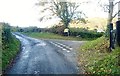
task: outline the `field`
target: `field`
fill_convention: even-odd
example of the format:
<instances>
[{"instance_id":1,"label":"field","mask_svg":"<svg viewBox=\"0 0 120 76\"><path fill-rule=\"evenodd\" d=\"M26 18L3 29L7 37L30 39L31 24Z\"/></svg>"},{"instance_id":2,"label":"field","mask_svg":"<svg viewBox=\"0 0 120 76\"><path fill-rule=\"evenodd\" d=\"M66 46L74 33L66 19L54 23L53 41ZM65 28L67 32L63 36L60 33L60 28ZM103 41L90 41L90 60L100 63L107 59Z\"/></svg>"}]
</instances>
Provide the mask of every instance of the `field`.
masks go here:
<instances>
[{"instance_id":1,"label":"field","mask_svg":"<svg viewBox=\"0 0 120 76\"><path fill-rule=\"evenodd\" d=\"M95 17L97 18L86 18L87 22L86 24L82 23L77 23L77 24L73 21L70 25L70 27L77 28L85 28L91 30L92 30L96 29L105 31L107 23L107 19L105 18L99 18ZM118 19L113 19L114 26L115 28L115 23L117 20Z\"/></svg>"},{"instance_id":2,"label":"field","mask_svg":"<svg viewBox=\"0 0 120 76\"><path fill-rule=\"evenodd\" d=\"M22 33L35 38L46 39L56 39L69 40L77 40L78 41L85 40L87 39L77 38L79 37L74 37L68 36L70 37L65 36L57 35L59 34L47 33L33 33L29 32L31 33Z\"/></svg>"}]
</instances>

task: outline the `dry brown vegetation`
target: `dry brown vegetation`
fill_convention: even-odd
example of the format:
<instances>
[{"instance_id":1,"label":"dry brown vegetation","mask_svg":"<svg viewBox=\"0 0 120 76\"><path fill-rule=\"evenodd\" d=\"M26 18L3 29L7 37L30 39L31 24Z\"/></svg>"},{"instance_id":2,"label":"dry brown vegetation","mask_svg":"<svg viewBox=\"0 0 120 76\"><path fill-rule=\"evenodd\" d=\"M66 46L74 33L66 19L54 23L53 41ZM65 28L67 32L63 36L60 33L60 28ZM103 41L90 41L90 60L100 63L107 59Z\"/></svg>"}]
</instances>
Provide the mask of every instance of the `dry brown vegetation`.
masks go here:
<instances>
[{"instance_id":1,"label":"dry brown vegetation","mask_svg":"<svg viewBox=\"0 0 120 76\"><path fill-rule=\"evenodd\" d=\"M90 30L99 29L105 30L106 29L107 19L108 18L99 18L95 17L97 18L86 18L87 23L86 24L82 23L77 23L74 21L71 22L70 27L81 28L85 28ZM118 20L114 19L113 20L114 25L115 27L115 22Z\"/></svg>"}]
</instances>

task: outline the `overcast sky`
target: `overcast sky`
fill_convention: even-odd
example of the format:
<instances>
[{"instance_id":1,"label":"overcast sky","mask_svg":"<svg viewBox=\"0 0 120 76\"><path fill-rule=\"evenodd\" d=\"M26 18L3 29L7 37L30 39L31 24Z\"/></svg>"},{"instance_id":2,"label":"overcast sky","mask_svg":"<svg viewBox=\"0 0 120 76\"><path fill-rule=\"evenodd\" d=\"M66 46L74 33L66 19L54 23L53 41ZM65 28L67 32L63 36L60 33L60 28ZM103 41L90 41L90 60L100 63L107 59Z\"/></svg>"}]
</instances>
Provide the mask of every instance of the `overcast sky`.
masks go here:
<instances>
[{"instance_id":1,"label":"overcast sky","mask_svg":"<svg viewBox=\"0 0 120 76\"><path fill-rule=\"evenodd\" d=\"M0 22L6 22L11 24L9 25L16 26L22 26L20 27L31 26L46 27L50 25L55 24L53 23L58 21L54 19L55 20L51 20L46 22L40 23L39 20L40 14L39 10L40 8L36 6L35 7L35 3L39 0L0 0ZM82 9L87 16L90 17L107 17L107 13L106 15L101 9L97 8L97 0L95 3L95 0L94 1L94 2L82 6ZM90 0L92 1L94 0Z\"/></svg>"}]
</instances>

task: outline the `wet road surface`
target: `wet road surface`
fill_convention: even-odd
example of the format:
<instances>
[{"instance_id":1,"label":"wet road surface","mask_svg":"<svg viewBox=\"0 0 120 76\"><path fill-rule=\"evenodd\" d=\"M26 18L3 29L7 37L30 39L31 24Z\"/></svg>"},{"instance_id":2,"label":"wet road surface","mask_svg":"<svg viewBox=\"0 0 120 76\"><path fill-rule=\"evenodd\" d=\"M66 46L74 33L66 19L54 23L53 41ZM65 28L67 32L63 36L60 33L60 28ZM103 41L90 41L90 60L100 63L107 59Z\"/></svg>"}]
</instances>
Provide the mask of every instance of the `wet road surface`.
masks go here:
<instances>
[{"instance_id":1,"label":"wet road surface","mask_svg":"<svg viewBox=\"0 0 120 76\"><path fill-rule=\"evenodd\" d=\"M19 33L14 33L14 34L16 37L17 38L21 41L21 50L20 52L14 61L15 63L8 69L6 73L9 74L75 74L80 73L80 69L78 69L76 59L76 55L75 51L73 51L74 49L70 47L70 48L61 44L58 42L51 40L41 40L29 37L26 36Z\"/></svg>"}]
</instances>

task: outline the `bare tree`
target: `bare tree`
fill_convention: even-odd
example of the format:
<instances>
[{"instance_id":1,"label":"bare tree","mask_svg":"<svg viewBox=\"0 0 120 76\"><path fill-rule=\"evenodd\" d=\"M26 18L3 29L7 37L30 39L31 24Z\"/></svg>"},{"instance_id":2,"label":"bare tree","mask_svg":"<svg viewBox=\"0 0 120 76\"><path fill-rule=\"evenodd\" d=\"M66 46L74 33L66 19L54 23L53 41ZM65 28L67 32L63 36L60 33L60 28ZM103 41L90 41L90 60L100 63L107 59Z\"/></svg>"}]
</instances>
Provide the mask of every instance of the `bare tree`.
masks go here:
<instances>
[{"instance_id":1,"label":"bare tree","mask_svg":"<svg viewBox=\"0 0 120 76\"><path fill-rule=\"evenodd\" d=\"M73 20L77 20L85 22L85 18L84 20L85 15L81 10L80 12L80 8L78 11L78 9L81 3L69 2L65 1L63 2L60 0L53 0L49 1L43 2L45 1L41 2L43 1L39 1L39 5L45 7L43 8L45 9L41 10L44 14L47 10L48 11L50 12L49 16L47 15L48 16L44 15L40 18L40 22L41 21L45 19L51 19L57 16L59 18L66 28L68 28L68 26L71 21L71 20L75 19Z\"/></svg>"},{"instance_id":2,"label":"bare tree","mask_svg":"<svg viewBox=\"0 0 120 76\"><path fill-rule=\"evenodd\" d=\"M120 1L118 4L118 12L120 9ZM120 20L120 11L118 14L118 20Z\"/></svg>"},{"instance_id":3,"label":"bare tree","mask_svg":"<svg viewBox=\"0 0 120 76\"><path fill-rule=\"evenodd\" d=\"M108 18L107 23L106 36L109 36L109 31L110 27L109 26L113 19L114 18L120 13L120 10L116 11L114 11L115 7L119 2L120 4L120 1L110 0L108 0L108 4L102 4L99 6L103 7L105 12L108 12ZM102 0L98 1L100 2Z\"/></svg>"}]
</instances>

